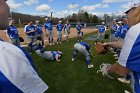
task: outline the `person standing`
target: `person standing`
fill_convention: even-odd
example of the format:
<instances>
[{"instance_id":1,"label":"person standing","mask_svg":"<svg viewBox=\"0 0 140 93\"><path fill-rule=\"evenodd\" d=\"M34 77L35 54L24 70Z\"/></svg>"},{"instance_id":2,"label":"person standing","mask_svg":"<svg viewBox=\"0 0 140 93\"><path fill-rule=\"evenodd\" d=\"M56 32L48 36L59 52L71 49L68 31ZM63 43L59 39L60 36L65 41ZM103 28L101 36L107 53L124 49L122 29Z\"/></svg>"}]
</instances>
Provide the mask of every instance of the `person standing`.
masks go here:
<instances>
[{"instance_id":1,"label":"person standing","mask_svg":"<svg viewBox=\"0 0 140 93\"><path fill-rule=\"evenodd\" d=\"M0 41L0 57L1 61L0 70L0 93L44 93L48 88L48 87L41 79L38 75L35 69L33 61L29 54L22 48L1 40ZM6 3L7 0L0 0L0 21L0 30L4 30L8 28L9 27L8 20L9 13L10 11L8 6Z\"/></svg>"},{"instance_id":2,"label":"person standing","mask_svg":"<svg viewBox=\"0 0 140 93\"><path fill-rule=\"evenodd\" d=\"M106 64L102 65L101 69L104 74L105 75L111 73L116 73L122 76L127 76L129 73L131 76L131 78L133 90L134 93L140 93L140 81L139 83L140 79L140 49L139 50L140 46L140 29L139 31L140 25L140 2L136 4L134 4L134 7L133 7L126 12L128 21L128 26L129 24L130 28L126 34L126 35L123 42L119 44L118 42L112 42L104 43L105 46L119 47L120 48L122 47L121 53L119 57L118 63L112 64L113 65L109 64Z\"/></svg>"},{"instance_id":3,"label":"person standing","mask_svg":"<svg viewBox=\"0 0 140 93\"><path fill-rule=\"evenodd\" d=\"M57 44L61 43L60 44L63 42L62 41L62 33L63 25L61 19L57 25L56 24L57 34Z\"/></svg>"},{"instance_id":4,"label":"person standing","mask_svg":"<svg viewBox=\"0 0 140 93\"><path fill-rule=\"evenodd\" d=\"M76 28L77 32L77 37L78 41L80 41L82 33L83 33L81 30L83 27L80 22L77 22Z\"/></svg>"},{"instance_id":5,"label":"person standing","mask_svg":"<svg viewBox=\"0 0 140 93\"><path fill-rule=\"evenodd\" d=\"M36 22L35 28L36 26L37 34L37 38L41 38L42 44L43 46L44 44L44 35L42 30L42 26L38 23L40 23L38 19Z\"/></svg>"},{"instance_id":6,"label":"person standing","mask_svg":"<svg viewBox=\"0 0 140 93\"><path fill-rule=\"evenodd\" d=\"M18 31L17 27L14 25L15 21L15 19L14 21L12 18L11 23L6 31L9 37L12 42L12 44L17 45L15 46L20 46L20 43Z\"/></svg>"},{"instance_id":7,"label":"person standing","mask_svg":"<svg viewBox=\"0 0 140 93\"><path fill-rule=\"evenodd\" d=\"M97 40L99 40L100 41L101 40L101 42L104 42L105 32L106 32L106 26L105 26L105 22L102 22L98 30L98 37L97 37ZM99 40L100 39L100 40Z\"/></svg>"},{"instance_id":8,"label":"person standing","mask_svg":"<svg viewBox=\"0 0 140 93\"><path fill-rule=\"evenodd\" d=\"M53 40L53 26L52 19L49 20L49 18L46 18L45 21L44 25L46 34L48 37L49 45L51 45L49 46L54 45Z\"/></svg>"},{"instance_id":9,"label":"person standing","mask_svg":"<svg viewBox=\"0 0 140 93\"><path fill-rule=\"evenodd\" d=\"M111 29L110 42L116 41L115 40L115 33L117 32L118 28L118 26L116 20L113 20L113 23Z\"/></svg>"},{"instance_id":10,"label":"person standing","mask_svg":"<svg viewBox=\"0 0 140 93\"><path fill-rule=\"evenodd\" d=\"M66 37L67 43L68 41L70 32L71 24L69 22L68 20L64 26L64 33Z\"/></svg>"},{"instance_id":11,"label":"person standing","mask_svg":"<svg viewBox=\"0 0 140 93\"><path fill-rule=\"evenodd\" d=\"M25 31L26 35L26 36L29 41L28 47L31 54L32 52L32 47L35 43L36 44L37 39L36 34L36 27L34 26L32 21L31 20L28 24L28 26L26 28L26 33Z\"/></svg>"}]
</instances>

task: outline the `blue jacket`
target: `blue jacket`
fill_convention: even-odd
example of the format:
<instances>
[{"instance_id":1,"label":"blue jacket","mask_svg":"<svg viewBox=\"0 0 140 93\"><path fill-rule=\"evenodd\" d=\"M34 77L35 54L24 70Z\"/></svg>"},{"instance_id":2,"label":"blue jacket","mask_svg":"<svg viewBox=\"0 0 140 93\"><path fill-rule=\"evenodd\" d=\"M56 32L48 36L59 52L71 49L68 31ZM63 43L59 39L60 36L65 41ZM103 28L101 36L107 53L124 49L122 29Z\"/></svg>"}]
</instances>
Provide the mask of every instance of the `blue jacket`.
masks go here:
<instances>
[{"instance_id":1,"label":"blue jacket","mask_svg":"<svg viewBox=\"0 0 140 93\"><path fill-rule=\"evenodd\" d=\"M14 39L19 38L18 31L17 27L13 25L10 25L8 29L7 28L7 33L9 36L9 37Z\"/></svg>"},{"instance_id":2,"label":"blue jacket","mask_svg":"<svg viewBox=\"0 0 140 93\"><path fill-rule=\"evenodd\" d=\"M56 28L58 32L59 31L62 31L63 27L63 25L61 24L57 24Z\"/></svg>"},{"instance_id":3,"label":"blue jacket","mask_svg":"<svg viewBox=\"0 0 140 93\"><path fill-rule=\"evenodd\" d=\"M46 22L45 23L44 25L45 29L46 29L50 31L53 30L53 26L51 25L53 25L51 20Z\"/></svg>"}]
</instances>

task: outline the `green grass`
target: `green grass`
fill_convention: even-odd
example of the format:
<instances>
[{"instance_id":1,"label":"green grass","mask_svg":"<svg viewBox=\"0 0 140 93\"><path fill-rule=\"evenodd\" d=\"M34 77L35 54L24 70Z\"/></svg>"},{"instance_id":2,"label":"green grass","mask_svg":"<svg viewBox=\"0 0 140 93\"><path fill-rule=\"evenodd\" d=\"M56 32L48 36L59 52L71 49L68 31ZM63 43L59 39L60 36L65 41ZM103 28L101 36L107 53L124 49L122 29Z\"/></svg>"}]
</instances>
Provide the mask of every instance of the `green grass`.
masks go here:
<instances>
[{"instance_id":1,"label":"green grass","mask_svg":"<svg viewBox=\"0 0 140 93\"><path fill-rule=\"evenodd\" d=\"M64 43L59 45L51 46L53 47L48 46L47 45L46 50L58 50L63 51L64 54L61 59L61 62L52 61L52 62L42 58L35 54L32 55L33 58L39 75L43 80L49 87L49 88L46 93L124 93L124 89L125 91L126 89L130 91L131 89L129 84L124 84L117 81L117 75L112 75L116 78L113 80L112 80L102 76L101 74L97 74L97 70L99 70L99 66L103 63L111 63L111 64L115 63L114 57L113 57L111 53L110 53L103 55L99 55L95 53L94 44L94 42L90 41L86 41L87 43L92 45L92 51L94 52L95 58L92 58L91 56L91 63L94 64L94 68L90 69L87 68L87 65L85 60L85 56L81 54L79 54L77 60L74 62L71 61L72 56L73 52L73 46L76 42L76 41L75 37L68 42L68 43L64 41ZM94 33L90 34L88 34L83 37L86 38L89 36L93 35Z\"/></svg>"}]
</instances>

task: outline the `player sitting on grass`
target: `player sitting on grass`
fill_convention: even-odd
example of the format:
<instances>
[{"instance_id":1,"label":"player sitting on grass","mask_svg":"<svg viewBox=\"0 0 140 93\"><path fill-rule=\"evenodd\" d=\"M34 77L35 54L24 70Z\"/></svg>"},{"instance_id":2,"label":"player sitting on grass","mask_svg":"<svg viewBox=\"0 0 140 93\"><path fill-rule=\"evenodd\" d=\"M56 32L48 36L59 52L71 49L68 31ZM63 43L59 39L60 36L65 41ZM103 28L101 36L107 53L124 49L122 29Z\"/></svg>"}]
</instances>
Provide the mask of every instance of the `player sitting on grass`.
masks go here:
<instances>
[{"instance_id":1,"label":"player sitting on grass","mask_svg":"<svg viewBox=\"0 0 140 93\"><path fill-rule=\"evenodd\" d=\"M51 61L54 60L56 60L58 63L60 60L60 58L63 53L60 51L45 51L44 47L40 44L41 38L37 38L38 42L37 40L37 44L32 46L36 53L37 54L42 57L47 59Z\"/></svg>"},{"instance_id":2,"label":"player sitting on grass","mask_svg":"<svg viewBox=\"0 0 140 93\"><path fill-rule=\"evenodd\" d=\"M72 61L75 61L78 53L79 52L85 55L86 57L86 61L88 65L88 68L92 68L93 66L90 61L90 53L91 53L90 49L90 45L86 44L88 43L82 42L78 42L80 43L76 43L74 46L74 52L73 56Z\"/></svg>"}]
</instances>

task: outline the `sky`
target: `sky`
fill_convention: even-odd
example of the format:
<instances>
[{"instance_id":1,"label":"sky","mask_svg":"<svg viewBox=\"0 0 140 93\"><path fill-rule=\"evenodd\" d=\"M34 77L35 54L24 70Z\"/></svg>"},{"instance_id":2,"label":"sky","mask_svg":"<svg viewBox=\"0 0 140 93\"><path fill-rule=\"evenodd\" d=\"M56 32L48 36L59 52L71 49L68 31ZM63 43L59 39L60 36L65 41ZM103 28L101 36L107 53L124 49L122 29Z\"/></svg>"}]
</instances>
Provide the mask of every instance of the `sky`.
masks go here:
<instances>
[{"instance_id":1,"label":"sky","mask_svg":"<svg viewBox=\"0 0 140 93\"><path fill-rule=\"evenodd\" d=\"M53 17L64 17L71 14L76 13L80 10L82 10L86 11L91 14L97 15L98 16L102 16L104 14L110 14L121 15L133 5L140 2L139 0L8 0L7 2L10 7L11 11L27 14L36 15L41 15L50 16L51 12L53 12Z\"/></svg>"}]
</instances>

